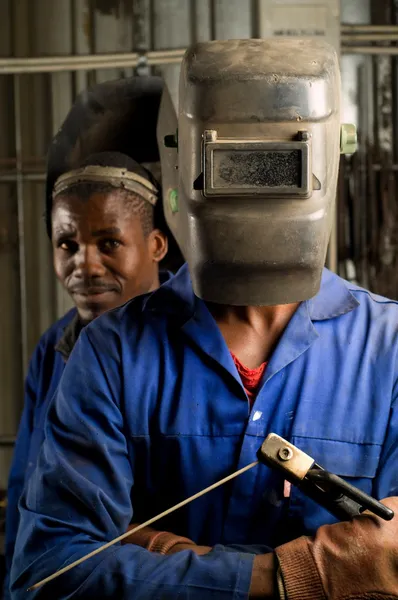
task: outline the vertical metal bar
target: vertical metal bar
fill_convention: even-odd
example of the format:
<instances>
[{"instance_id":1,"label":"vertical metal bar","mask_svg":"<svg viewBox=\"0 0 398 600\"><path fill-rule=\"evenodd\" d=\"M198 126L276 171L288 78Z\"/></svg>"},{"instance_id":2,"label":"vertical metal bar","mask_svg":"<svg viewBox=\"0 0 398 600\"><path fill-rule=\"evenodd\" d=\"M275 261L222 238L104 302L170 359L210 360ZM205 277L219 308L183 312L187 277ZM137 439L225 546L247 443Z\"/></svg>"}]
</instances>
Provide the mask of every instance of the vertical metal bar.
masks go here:
<instances>
[{"instance_id":1,"label":"vertical metal bar","mask_svg":"<svg viewBox=\"0 0 398 600\"><path fill-rule=\"evenodd\" d=\"M120 52L128 52L132 50L133 36L133 12L134 14L133 6L126 2L120 2L118 12L119 49ZM133 76L134 72L133 67L125 67L123 70L123 77L127 78ZM144 70L145 74L149 74L149 70L145 67Z\"/></svg>"},{"instance_id":2,"label":"vertical metal bar","mask_svg":"<svg viewBox=\"0 0 398 600\"><path fill-rule=\"evenodd\" d=\"M261 38L260 31L260 7L259 0L251 0L251 37L256 38Z\"/></svg>"},{"instance_id":3,"label":"vertical metal bar","mask_svg":"<svg viewBox=\"0 0 398 600\"><path fill-rule=\"evenodd\" d=\"M155 13L154 46L154 50L161 50L167 48L176 48L187 47L190 42L189 11L189 6L185 0L168 0L167 3L162 0L156 0L154 7ZM178 102L178 92L180 65L164 65L158 69L169 88L174 103L177 108Z\"/></svg>"},{"instance_id":4,"label":"vertical metal bar","mask_svg":"<svg viewBox=\"0 0 398 600\"><path fill-rule=\"evenodd\" d=\"M56 6L52 0L36 0L36 17L48 28L52 26L55 31L55 35L50 35L42 42L41 51L44 55L52 53L69 56L72 51L72 6L70 0L57 0ZM52 136L56 133L71 107L73 99L72 73L51 73L50 78L51 110L51 130ZM55 285L56 317L59 318L75 305L58 280L56 280ZM37 12L40 7L40 13Z\"/></svg>"},{"instance_id":5,"label":"vertical metal bar","mask_svg":"<svg viewBox=\"0 0 398 600\"><path fill-rule=\"evenodd\" d=\"M395 56L392 60L393 64L393 88L392 92L393 96L393 130L394 152L394 162L396 163L398 159L398 58ZM392 20L395 26L398 24L398 0L392 0L393 18Z\"/></svg>"},{"instance_id":6,"label":"vertical metal bar","mask_svg":"<svg viewBox=\"0 0 398 600\"><path fill-rule=\"evenodd\" d=\"M74 54L90 54L91 49L90 48L90 15L88 3L88 0L71 0L71 12L72 16L71 21L72 47ZM80 93L88 87L88 71L77 71L74 73L75 95Z\"/></svg>"},{"instance_id":7,"label":"vertical metal bar","mask_svg":"<svg viewBox=\"0 0 398 600\"><path fill-rule=\"evenodd\" d=\"M14 111L16 162L16 167L17 175L16 180L17 202L18 224L19 271L21 306L21 336L22 358L23 371L26 375L29 360L28 339L27 306L26 273L25 226L24 195L24 183L22 175L22 145L21 108L20 75L14 75L13 81L15 110Z\"/></svg>"},{"instance_id":8,"label":"vertical metal bar","mask_svg":"<svg viewBox=\"0 0 398 600\"><path fill-rule=\"evenodd\" d=\"M361 64L358 69L358 99L361 109L358 113L359 148L356 157L356 163L358 167L357 178L358 178L359 196L357 200L359 207L358 252L357 277L361 284L366 287L366 279L367 231L368 227L367 218L366 167L365 152L367 136L367 125L366 112L368 111L367 104L367 97L366 88L369 84L366 77L366 69L364 64Z\"/></svg>"},{"instance_id":9,"label":"vertical metal bar","mask_svg":"<svg viewBox=\"0 0 398 600\"><path fill-rule=\"evenodd\" d=\"M191 44L196 43L198 38L197 33L196 4L196 0L190 0L189 5L189 12L190 34L190 38Z\"/></svg>"},{"instance_id":10,"label":"vertical metal bar","mask_svg":"<svg viewBox=\"0 0 398 600\"><path fill-rule=\"evenodd\" d=\"M156 24L155 19L156 21L155 4L155 0L149 0L149 47L152 51L155 47L155 34Z\"/></svg>"},{"instance_id":11,"label":"vertical metal bar","mask_svg":"<svg viewBox=\"0 0 398 600\"><path fill-rule=\"evenodd\" d=\"M367 132L367 124L370 116L366 106L368 99L366 68L370 60L366 57L351 55L343 55L340 60L342 87L342 122L351 122L358 125L360 146L357 154L350 159L343 157L341 163L344 167L339 178L345 177L344 195L338 208L344 214L338 214L338 223L343 229L339 232L340 240L344 242L344 246L340 243L338 248L339 258L339 274L353 281L366 286L368 266L367 227L370 203L370 195L367 186L367 167L366 146L368 137ZM352 25L370 22L370 0L357 0L350 2L341 2L341 21Z\"/></svg>"},{"instance_id":12,"label":"vertical metal bar","mask_svg":"<svg viewBox=\"0 0 398 600\"><path fill-rule=\"evenodd\" d=\"M151 8L149 0L136 0L133 5L133 9L131 33L132 42L131 47L137 52L147 52L152 46L151 33L153 24L151 21ZM144 59L136 66L136 73L139 75L148 75L152 72L152 68L147 63Z\"/></svg>"},{"instance_id":13,"label":"vertical metal bar","mask_svg":"<svg viewBox=\"0 0 398 600\"><path fill-rule=\"evenodd\" d=\"M376 290L382 295L394 297L395 293L395 259L394 230L396 215L396 208L395 199L392 194L391 179L391 167L393 160L392 98L392 62L390 56L380 56L375 58L376 78L376 105L377 127L375 140L382 169L378 175L377 208L379 215L378 241L376 258L377 272ZM372 1L372 11L373 23L386 25L391 24L392 12L392 3L388 0Z\"/></svg>"},{"instance_id":14,"label":"vertical metal bar","mask_svg":"<svg viewBox=\"0 0 398 600\"><path fill-rule=\"evenodd\" d=\"M95 54L95 11L92 0L87 0L88 4L88 39L90 51L91 54ZM95 85L97 78L97 74L96 70L88 71L88 87Z\"/></svg>"},{"instance_id":15,"label":"vertical metal bar","mask_svg":"<svg viewBox=\"0 0 398 600\"><path fill-rule=\"evenodd\" d=\"M191 33L191 43L206 41L211 40L211 13L209 0L191 0L190 9Z\"/></svg>"},{"instance_id":16,"label":"vertical metal bar","mask_svg":"<svg viewBox=\"0 0 398 600\"><path fill-rule=\"evenodd\" d=\"M95 8L93 26L95 25L94 42L95 40L95 53L99 53L122 52L126 50L126 32L130 29L131 36L131 22L124 18L123 10L127 3L113 3L112 10L105 10L101 3L97 2ZM114 69L99 69L96 73L96 82L100 83L125 76L129 69L113 68Z\"/></svg>"},{"instance_id":17,"label":"vertical metal bar","mask_svg":"<svg viewBox=\"0 0 398 600\"><path fill-rule=\"evenodd\" d=\"M398 58L394 57L392 60L392 100L393 104L392 117L393 145L393 162L396 163L398 158L398 76ZM397 173L393 172L391 175L392 198L395 205L395 199L397 198L398 188L398 182ZM398 24L398 0L392 0L392 22L394 25ZM393 225L393 244L396 243L397 232L398 228L397 219L397 212L395 209L395 221ZM395 281L394 298L396 298L398 293L398 278L395 276ZM396 256L394 256L394 262L396 262Z\"/></svg>"},{"instance_id":18,"label":"vertical metal bar","mask_svg":"<svg viewBox=\"0 0 398 600\"><path fill-rule=\"evenodd\" d=\"M252 29L251 3L238 0L216 0L214 16L215 18L215 39L223 39L250 38Z\"/></svg>"},{"instance_id":19,"label":"vertical metal bar","mask_svg":"<svg viewBox=\"0 0 398 600\"><path fill-rule=\"evenodd\" d=\"M18 209L16 195L16 181L2 187L0 191L0 228L2 241L0 252L0 269L2 276L2 290L0 324L1 338L0 361L0 436L15 435L23 402L23 375L21 320L19 255L18 234ZM0 128L1 132L0 155L2 159L15 157L15 119L14 80L12 75L0 79ZM4 27L0 41L0 55L4 57L13 55L15 50L14 41L15 31L14 26L15 16L11 2L3 0L0 4L0 21ZM12 448L2 447L0 454L0 489L5 491L12 457ZM0 543L4 544L4 537L0 535Z\"/></svg>"},{"instance_id":20,"label":"vertical metal bar","mask_svg":"<svg viewBox=\"0 0 398 600\"><path fill-rule=\"evenodd\" d=\"M152 2L148 0L135 0L133 5L132 26L132 36L133 40L132 47L134 51L138 52L142 51L143 52L147 51L151 48L152 40L151 31L153 27L151 9Z\"/></svg>"},{"instance_id":21,"label":"vertical metal bar","mask_svg":"<svg viewBox=\"0 0 398 600\"><path fill-rule=\"evenodd\" d=\"M338 191L336 201L338 209L337 211L338 225L338 244L339 266L339 274L346 279L348 252L348 239L346 227L347 217L347 186L345 170L346 165L344 158L346 157L341 157L340 164L338 186Z\"/></svg>"},{"instance_id":22,"label":"vertical metal bar","mask_svg":"<svg viewBox=\"0 0 398 600\"><path fill-rule=\"evenodd\" d=\"M215 4L216 0L210 0L210 9L209 13L210 19L210 28L211 40L215 40L216 38L216 9Z\"/></svg>"}]
</instances>

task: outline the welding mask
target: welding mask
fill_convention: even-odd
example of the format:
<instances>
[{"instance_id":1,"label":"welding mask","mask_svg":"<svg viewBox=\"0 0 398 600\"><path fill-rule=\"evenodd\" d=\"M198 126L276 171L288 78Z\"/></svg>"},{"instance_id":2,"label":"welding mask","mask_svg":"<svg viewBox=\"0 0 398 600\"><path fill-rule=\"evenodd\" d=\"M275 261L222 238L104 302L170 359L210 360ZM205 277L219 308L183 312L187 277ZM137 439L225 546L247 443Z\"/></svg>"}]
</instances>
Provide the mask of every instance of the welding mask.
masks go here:
<instances>
[{"instance_id":1,"label":"welding mask","mask_svg":"<svg viewBox=\"0 0 398 600\"><path fill-rule=\"evenodd\" d=\"M195 294L206 301L232 305L277 305L305 300L314 296L319 289L333 219L341 142L340 109L340 80L338 58L332 47L319 40L274 38L266 40L234 40L200 43L188 49L183 60L180 78L178 120L167 88L163 92L158 125L158 139L162 165L164 209L168 224L178 242L189 267ZM355 144L355 132L347 128L344 132L344 151L353 152Z\"/></svg>"},{"instance_id":2,"label":"welding mask","mask_svg":"<svg viewBox=\"0 0 398 600\"><path fill-rule=\"evenodd\" d=\"M91 155L106 152L117 152L129 156L143 167L147 173L147 179L157 188L156 195L161 197L161 168L156 133L157 122L163 87L162 78L154 76L137 76L106 82L94 86L79 95L51 144L48 153L46 191L46 225L48 234L51 239L51 215L54 187L59 178L74 169ZM165 223L162 201L156 201L154 208L155 225L167 234L169 245L169 251L162 263L162 268L178 269L182 262L179 250Z\"/></svg>"},{"instance_id":3,"label":"welding mask","mask_svg":"<svg viewBox=\"0 0 398 600\"><path fill-rule=\"evenodd\" d=\"M161 77L148 76L150 77L134 77L102 83L90 88L79 95L50 146L48 156L46 190L46 222L48 232L51 238L51 211L54 186L60 176L73 169L91 155L103 152L117 152L125 154L141 164L160 185L160 162L156 136L156 127L163 86Z\"/></svg>"}]
</instances>

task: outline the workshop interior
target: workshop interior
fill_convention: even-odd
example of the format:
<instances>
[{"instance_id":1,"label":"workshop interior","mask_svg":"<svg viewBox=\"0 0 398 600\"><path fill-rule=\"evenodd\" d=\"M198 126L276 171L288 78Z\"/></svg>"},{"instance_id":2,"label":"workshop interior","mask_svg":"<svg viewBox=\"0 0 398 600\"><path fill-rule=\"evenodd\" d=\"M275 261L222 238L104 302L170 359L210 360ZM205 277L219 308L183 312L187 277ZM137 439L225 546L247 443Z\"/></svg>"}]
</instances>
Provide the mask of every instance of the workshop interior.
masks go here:
<instances>
[{"instance_id":1,"label":"workshop interior","mask_svg":"<svg viewBox=\"0 0 398 600\"><path fill-rule=\"evenodd\" d=\"M398 60L398 0L0 0L0 270L2 277L0 303L0 553L4 552L4 531L8 476L24 400L24 380L31 355L43 332L72 307L72 302L54 275L52 252L44 218L48 148L78 96L94 86L108 81L153 75L161 77L167 86L174 108L178 113L178 90L181 62L187 48L194 43L212 40L279 38L311 38L328 42L338 53L341 76L341 122L356 125L357 151L341 153L335 210L326 263L328 268L350 282L398 301ZM370 498L359 498L363 506L369 507ZM354 493L339 481L350 498ZM377 510L386 510L375 501Z\"/></svg>"}]
</instances>

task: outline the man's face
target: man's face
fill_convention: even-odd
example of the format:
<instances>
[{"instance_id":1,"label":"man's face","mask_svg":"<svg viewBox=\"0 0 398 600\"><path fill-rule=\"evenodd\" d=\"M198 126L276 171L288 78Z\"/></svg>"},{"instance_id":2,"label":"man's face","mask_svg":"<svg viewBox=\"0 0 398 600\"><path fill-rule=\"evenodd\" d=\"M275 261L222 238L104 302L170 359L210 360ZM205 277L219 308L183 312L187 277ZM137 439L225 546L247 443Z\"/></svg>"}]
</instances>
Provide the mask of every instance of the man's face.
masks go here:
<instances>
[{"instance_id":1,"label":"man's face","mask_svg":"<svg viewBox=\"0 0 398 600\"><path fill-rule=\"evenodd\" d=\"M121 192L117 190L110 192L92 194L87 201L76 196L61 196L55 201L52 213L52 239L54 255L54 264L56 275L71 296L83 321L88 322L105 311L120 305L138 295L155 289L159 286L158 273L158 263L167 253L167 239L161 231L155 229L145 237L140 217L132 212L131 207Z\"/></svg>"}]
</instances>

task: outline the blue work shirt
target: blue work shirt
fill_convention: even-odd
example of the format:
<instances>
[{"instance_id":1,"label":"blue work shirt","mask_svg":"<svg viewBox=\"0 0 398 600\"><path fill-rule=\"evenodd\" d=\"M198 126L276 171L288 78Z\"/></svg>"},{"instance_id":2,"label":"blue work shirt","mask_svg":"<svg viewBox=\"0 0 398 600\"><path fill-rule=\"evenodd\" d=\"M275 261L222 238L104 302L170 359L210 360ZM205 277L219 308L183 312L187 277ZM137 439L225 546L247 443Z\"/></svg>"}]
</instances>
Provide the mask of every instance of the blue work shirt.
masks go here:
<instances>
[{"instance_id":1,"label":"blue work shirt","mask_svg":"<svg viewBox=\"0 0 398 600\"><path fill-rule=\"evenodd\" d=\"M49 401L54 394L62 375L66 363L64 355L56 348L64 335L65 330L77 317L77 309L72 309L65 315L51 326L41 337L32 355L25 383L24 396L24 405L13 455L8 484L7 495L6 528L6 577L4 589L5 598L8 598L8 583L11 564L19 522L18 503L22 493L25 482L33 472L44 436L44 417Z\"/></svg>"},{"instance_id":2,"label":"blue work shirt","mask_svg":"<svg viewBox=\"0 0 398 600\"><path fill-rule=\"evenodd\" d=\"M49 402L54 395L72 349L83 326L79 321L77 309L73 308L51 326L41 337L32 355L25 383L24 398L24 406L18 431L9 478L7 492L6 533L6 574L4 586L4 594L5 600L9 597L9 577L17 532L19 525L19 515L18 504L25 484L34 470L42 443L44 439L44 429L45 415L48 408ZM172 277L172 273L168 271L159 271L159 279L161 284L167 281Z\"/></svg>"},{"instance_id":3,"label":"blue work shirt","mask_svg":"<svg viewBox=\"0 0 398 600\"><path fill-rule=\"evenodd\" d=\"M397 348L398 304L355 287L325 269L320 290L314 299L302 303L287 326L269 362L252 411L231 355L207 305L194 295L186 266L177 275L153 294L133 300L121 308L104 315L83 330L67 364L56 395L47 416L46 436L37 465L21 503L21 519L12 571L13 598L25 600L27 587L124 532L132 520L142 522L256 459L257 450L268 433L275 432L302 448L324 466L377 498L398 494ZM31 593L29 598L140 599L247 599L254 555L249 551L225 552L229 544L261 544L273 546L299 535L313 532L321 525L335 519L293 487L290 497L285 499L283 477L261 464L225 486L211 492L158 523L156 527L189 537L199 544L217 545L208 555L199 556L187 551L165 557L131 544L113 546L58 579Z\"/></svg>"}]
</instances>

